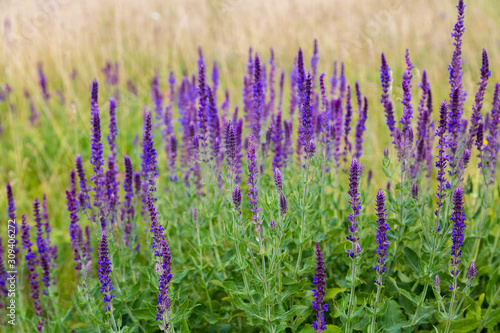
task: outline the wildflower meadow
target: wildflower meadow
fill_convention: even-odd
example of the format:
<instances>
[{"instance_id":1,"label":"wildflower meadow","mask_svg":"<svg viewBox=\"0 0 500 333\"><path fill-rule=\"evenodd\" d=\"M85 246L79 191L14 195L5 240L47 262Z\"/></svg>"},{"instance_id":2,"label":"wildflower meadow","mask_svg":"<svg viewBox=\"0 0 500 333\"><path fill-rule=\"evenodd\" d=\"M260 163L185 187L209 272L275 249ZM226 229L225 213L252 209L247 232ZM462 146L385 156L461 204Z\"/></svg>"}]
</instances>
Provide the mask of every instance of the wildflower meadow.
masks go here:
<instances>
[{"instance_id":1,"label":"wildflower meadow","mask_svg":"<svg viewBox=\"0 0 500 333\"><path fill-rule=\"evenodd\" d=\"M500 108L499 44L500 12L491 31L479 30L485 1L442 1L452 18L431 34L442 35L441 41L423 52L402 36L397 48L384 49L341 43L339 49L350 50L342 56L330 52L327 26L321 36L307 35L307 43L296 47L249 45L229 57L201 36L209 29L231 35L231 30L209 27L189 18L181 24L193 25L201 33L188 36L197 44L187 59L175 55L187 34L169 42L165 63L131 67L131 59L143 59L149 51L161 56L160 49L145 48L144 44L159 45L169 38L161 33L161 23L153 23L154 39L138 39L133 51L105 54L92 66L70 64L71 52L56 33L47 48L65 49L60 59L35 58L24 70L13 49L20 46L32 57L37 43L7 16L4 21L4 48L1 62L17 64L0 70L1 215L0 228L0 332L267 332L328 333L339 332L500 332L500 186L498 169ZM187 6L172 2L164 11L151 14L154 22L165 20ZM74 33L92 58L102 42ZM228 16L239 10L240 2L223 1L214 10ZM107 31L110 44L127 37L125 25ZM475 30L497 36L484 46L474 42ZM55 21L71 1L56 2L61 8L50 12ZM107 18L89 4L85 7L98 22ZM422 13L405 16L409 22L434 9L423 5ZM107 14L120 21L119 1ZM393 2L386 15L399 15ZM25 70L26 79L12 78ZM200 15L212 4L199 6ZM376 40L375 29L365 29Z\"/></svg>"}]
</instances>

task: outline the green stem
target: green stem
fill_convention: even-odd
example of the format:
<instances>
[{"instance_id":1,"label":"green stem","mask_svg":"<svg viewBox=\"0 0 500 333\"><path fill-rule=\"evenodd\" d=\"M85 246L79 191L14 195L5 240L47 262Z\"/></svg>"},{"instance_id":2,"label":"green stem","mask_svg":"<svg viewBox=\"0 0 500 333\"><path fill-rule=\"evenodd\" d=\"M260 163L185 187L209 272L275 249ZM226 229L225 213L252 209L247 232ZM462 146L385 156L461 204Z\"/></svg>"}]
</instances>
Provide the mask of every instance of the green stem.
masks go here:
<instances>
[{"instance_id":1,"label":"green stem","mask_svg":"<svg viewBox=\"0 0 500 333\"><path fill-rule=\"evenodd\" d=\"M374 313L371 325L371 329L370 331L371 333L375 333L376 331L376 325L377 311L378 303L381 291L381 286L379 285L377 285L377 292L375 301L374 306ZM379 274L379 281L381 281L381 278Z\"/></svg>"},{"instance_id":2,"label":"green stem","mask_svg":"<svg viewBox=\"0 0 500 333\"><path fill-rule=\"evenodd\" d=\"M299 271L301 259L302 259L303 245L304 233L305 227L306 207L306 202L308 183L308 179L309 167L310 163L306 163L306 168L304 182L303 200L302 207L302 214L300 224L300 236L299 241L300 241L298 257L294 276L297 276Z\"/></svg>"},{"instance_id":3,"label":"green stem","mask_svg":"<svg viewBox=\"0 0 500 333\"><path fill-rule=\"evenodd\" d=\"M351 316L355 290L355 282L357 274L357 266L356 259L352 259L352 284L350 296L349 300L348 311L346 328L346 332L350 332Z\"/></svg>"}]
</instances>

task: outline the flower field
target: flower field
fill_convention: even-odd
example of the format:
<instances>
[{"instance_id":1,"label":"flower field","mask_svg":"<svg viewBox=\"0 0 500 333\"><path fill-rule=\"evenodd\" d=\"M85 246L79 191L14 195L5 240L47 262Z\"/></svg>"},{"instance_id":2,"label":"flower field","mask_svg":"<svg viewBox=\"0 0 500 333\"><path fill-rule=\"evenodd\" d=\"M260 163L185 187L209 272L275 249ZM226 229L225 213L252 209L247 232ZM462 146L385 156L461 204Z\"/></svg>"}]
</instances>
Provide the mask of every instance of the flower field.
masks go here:
<instances>
[{"instance_id":1,"label":"flower field","mask_svg":"<svg viewBox=\"0 0 500 333\"><path fill-rule=\"evenodd\" d=\"M356 3L320 0L307 1L246 2L242 0L187 1L50 1L34 4L25 0L3 5L3 39L0 43L0 138L3 160L0 164L0 217L0 332L298 332L500 332L500 198L499 173L500 77L495 69L500 67L500 10L487 1L416 2L367 0Z\"/></svg>"}]
</instances>

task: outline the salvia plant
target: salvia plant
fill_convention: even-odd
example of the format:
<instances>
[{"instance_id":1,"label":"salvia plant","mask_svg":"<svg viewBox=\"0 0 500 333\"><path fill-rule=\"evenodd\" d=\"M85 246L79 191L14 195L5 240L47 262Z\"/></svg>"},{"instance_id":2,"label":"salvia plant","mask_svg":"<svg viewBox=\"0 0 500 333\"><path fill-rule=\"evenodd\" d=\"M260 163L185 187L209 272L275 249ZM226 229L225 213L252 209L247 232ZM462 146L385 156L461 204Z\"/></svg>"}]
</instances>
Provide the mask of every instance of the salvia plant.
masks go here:
<instances>
[{"instance_id":1,"label":"salvia plant","mask_svg":"<svg viewBox=\"0 0 500 333\"><path fill-rule=\"evenodd\" d=\"M207 60L200 47L195 72L178 75L156 70L144 91L129 78L126 90L121 90L118 62L108 61L102 69L105 85L92 81L85 110L77 111L90 120L89 140L79 143L80 151L71 157L75 165L59 180L65 184L66 211L62 230L55 228L51 216L58 205L43 193L32 201L32 210L18 213L15 198L21 184L6 183L8 233L0 236L0 305L2 332L353 332L491 332L500 330L499 209L500 187L496 184L500 114L500 83L492 84L487 49L481 51L482 61L476 91L465 91L462 50L466 4L459 0L457 22L452 31L454 49L449 67L449 92L444 97L433 94L427 71L416 67L409 48L401 58L403 73L392 72L387 54L381 53L379 103L369 105L364 85L348 77L345 63L335 63L332 75L320 71L319 44L316 39L309 63L305 50L299 49L289 73L280 69L272 48L269 60L250 49L241 88L242 100L238 104L224 87L218 65ZM26 91L33 127L44 119L37 110L65 103L62 92L56 93L61 101L51 98L54 83L38 64L39 93ZM391 147L373 147L364 139L373 119L384 117ZM124 110L133 109L142 120L133 134L121 132ZM381 171L374 168L366 157L368 151L380 157ZM465 101L473 95L471 111ZM16 304L15 316L11 310L10 304Z\"/></svg>"}]
</instances>

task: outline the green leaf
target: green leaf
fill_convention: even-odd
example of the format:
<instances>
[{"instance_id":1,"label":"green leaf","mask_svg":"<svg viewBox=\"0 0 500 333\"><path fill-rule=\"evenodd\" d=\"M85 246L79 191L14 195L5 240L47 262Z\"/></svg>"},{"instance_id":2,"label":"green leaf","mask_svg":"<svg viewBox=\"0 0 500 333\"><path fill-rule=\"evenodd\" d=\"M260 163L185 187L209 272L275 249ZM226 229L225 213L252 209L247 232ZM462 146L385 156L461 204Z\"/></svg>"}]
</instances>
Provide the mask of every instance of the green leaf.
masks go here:
<instances>
[{"instance_id":1,"label":"green leaf","mask_svg":"<svg viewBox=\"0 0 500 333\"><path fill-rule=\"evenodd\" d=\"M389 281L391 281L397 289L399 292L401 294L407 298L415 304L417 303L413 296L407 291L403 289L399 288L396 281L391 277L389 277Z\"/></svg>"},{"instance_id":2,"label":"green leaf","mask_svg":"<svg viewBox=\"0 0 500 333\"><path fill-rule=\"evenodd\" d=\"M183 319L181 323L181 333L189 333L190 331L188 324L186 320L187 319Z\"/></svg>"},{"instance_id":3,"label":"green leaf","mask_svg":"<svg viewBox=\"0 0 500 333\"><path fill-rule=\"evenodd\" d=\"M412 267L414 271L418 274L420 270L419 269L419 257L412 249L408 247L404 247L403 251L407 260L407 263Z\"/></svg>"},{"instance_id":4,"label":"green leaf","mask_svg":"<svg viewBox=\"0 0 500 333\"><path fill-rule=\"evenodd\" d=\"M377 326L385 328L385 332L392 332L396 333L401 331L400 329L408 324L404 317L398 304L393 300L388 300L388 309L385 313L382 319Z\"/></svg>"},{"instance_id":5,"label":"green leaf","mask_svg":"<svg viewBox=\"0 0 500 333\"><path fill-rule=\"evenodd\" d=\"M473 331L477 328L478 324L478 320L475 318L471 318L469 319L464 319L460 320L457 322L452 323L450 332L451 331L458 333L461 332L469 332Z\"/></svg>"},{"instance_id":6,"label":"green leaf","mask_svg":"<svg viewBox=\"0 0 500 333\"><path fill-rule=\"evenodd\" d=\"M343 292L347 290L347 288L331 288L326 290L325 297L323 298L328 299L335 299L335 296L338 294Z\"/></svg>"}]
</instances>

